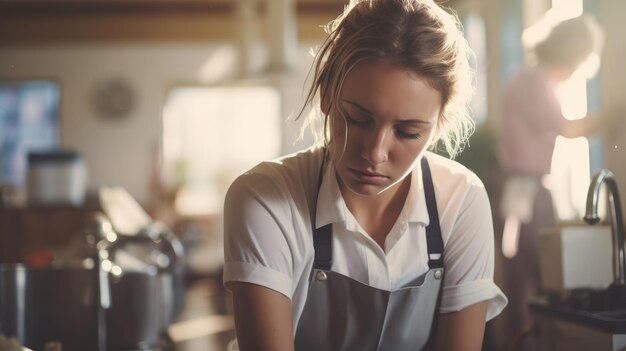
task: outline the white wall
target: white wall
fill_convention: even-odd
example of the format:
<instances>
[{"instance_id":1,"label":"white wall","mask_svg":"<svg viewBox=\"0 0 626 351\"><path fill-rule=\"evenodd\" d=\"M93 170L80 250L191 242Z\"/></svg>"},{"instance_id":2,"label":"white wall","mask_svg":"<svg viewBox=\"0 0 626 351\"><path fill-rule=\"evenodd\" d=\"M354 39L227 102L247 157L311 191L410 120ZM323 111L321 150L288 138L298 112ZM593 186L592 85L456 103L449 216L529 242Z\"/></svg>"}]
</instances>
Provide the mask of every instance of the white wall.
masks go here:
<instances>
[{"instance_id":1,"label":"white wall","mask_svg":"<svg viewBox=\"0 0 626 351\"><path fill-rule=\"evenodd\" d=\"M622 123L621 128L616 128L607 138L605 145L605 155L606 167L615 173L617 182L620 189L623 213L626 219L626 208L624 204L626 192L626 140L626 72L624 66L626 59L626 42L623 37L625 28L623 15L626 11L626 1L600 0L599 4L600 14L603 20L601 24L605 28L606 42L603 55L602 78L602 102L604 106L622 113L620 117Z\"/></svg>"},{"instance_id":2,"label":"white wall","mask_svg":"<svg viewBox=\"0 0 626 351\"><path fill-rule=\"evenodd\" d=\"M179 84L212 84L237 78L238 58L235 46L230 44L172 43L112 43L95 45L82 44L26 47L4 47L0 52L0 79L53 79L58 81L61 87L60 128L62 146L75 149L82 154L88 167L90 188L109 185L118 185L127 188L139 201L144 202L150 200L150 182L157 167L160 136L162 105L168 89ZM98 84L115 77L125 79L135 90L135 104L129 115L121 120L110 120L100 117L92 106L94 90ZM311 45L301 45L299 68L288 74L272 75L268 81L284 90L283 110L285 118L300 107L302 93L302 82L310 64L307 51ZM294 144L293 141L299 130L301 123L285 122L283 130L283 153L288 153L308 144L310 140ZM262 47L257 49L257 61L253 63L257 72L261 72L266 60Z\"/></svg>"}]
</instances>

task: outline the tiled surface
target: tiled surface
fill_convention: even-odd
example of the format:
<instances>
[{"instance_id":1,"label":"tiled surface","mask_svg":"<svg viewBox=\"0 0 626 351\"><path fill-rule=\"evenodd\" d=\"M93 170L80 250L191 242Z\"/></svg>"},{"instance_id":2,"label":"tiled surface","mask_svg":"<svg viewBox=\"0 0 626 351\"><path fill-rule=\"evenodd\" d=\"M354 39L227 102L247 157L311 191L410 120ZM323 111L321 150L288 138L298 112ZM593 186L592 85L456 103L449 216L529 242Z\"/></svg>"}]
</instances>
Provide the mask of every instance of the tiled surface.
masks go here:
<instances>
[{"instance_id":1,"label":"tiled surface","mask_svg":"<svg viewBox=\"0 0 626 351\"><path fill-rule=\"evenodd\" d=\"M217 351L226 350L229 341L234 338L234 325L231 313L232 309L230 298L218 278L204 278L190 283L185 296L185 304L175 323L169 329L170 335L175 342L175 351Z\"/></svg>"}]
</instances>

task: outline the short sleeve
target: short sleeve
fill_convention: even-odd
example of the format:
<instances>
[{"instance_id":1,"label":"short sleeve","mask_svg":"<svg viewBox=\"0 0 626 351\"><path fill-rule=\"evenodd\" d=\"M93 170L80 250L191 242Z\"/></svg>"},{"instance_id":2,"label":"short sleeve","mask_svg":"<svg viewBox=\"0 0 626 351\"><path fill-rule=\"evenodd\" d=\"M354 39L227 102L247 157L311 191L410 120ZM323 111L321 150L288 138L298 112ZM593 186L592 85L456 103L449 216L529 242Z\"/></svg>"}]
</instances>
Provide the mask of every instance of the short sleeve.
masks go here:
<instances>
[{"instance_id":1,"label":"short sleeve","mask_svg":"<svg viewBox=\"0 0 626 351\"><path fill-rule=\"evenodd\" d=\"M441 312L453 312L483 301L488 301L487 321L499 314L507 304L507 300L505 296L493 281L494 269L494 235L490 205L486 192L480 181L476 177L476 183L471 185L463 198L446 243L444 251L444 262L445 272L444 285L442 293Z\"/></svg>"},{"instance_id":2,"label":"short sleeve","mask_svg":"<svg viewBox=\"0 0 626 351\"><path fill-rule=\"evenodd\" d=\"M229 283L235 281L257 284L277 291L291 298L292 292L292 279L293 265L288 235L290 231L286 223L290 223L290 217L287 203L282 189L266 175L248 173L239 177L230 187L226 196L224 208L224 253L225 257L224 276L224 282L227 288Z\"/></svg>"}]
</instances>

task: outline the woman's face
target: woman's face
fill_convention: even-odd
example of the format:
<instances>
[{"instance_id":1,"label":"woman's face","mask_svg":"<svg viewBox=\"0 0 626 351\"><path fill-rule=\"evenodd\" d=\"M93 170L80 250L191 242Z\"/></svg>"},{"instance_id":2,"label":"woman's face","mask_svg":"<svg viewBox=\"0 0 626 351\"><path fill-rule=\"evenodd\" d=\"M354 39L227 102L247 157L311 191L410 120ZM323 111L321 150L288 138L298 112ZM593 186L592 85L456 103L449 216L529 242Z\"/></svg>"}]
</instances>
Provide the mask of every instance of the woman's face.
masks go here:
<instances>
[{"instance_id":1,"label":"woman's face","mask_svg":"<svg viewBox=\"0 0 626 351\"><path fill-rule=\"evenodd\" d=\"M416 73L397 68L385 61L367 61L359 64L346 76L341 93L340 103L345 113L345 121L336 107L330 111L331 142L330 150L341 190L346 189L357 195L374 196L391 189L396 191L401 182L411 171L433 139L441 109L441 95Z\"/></svg>"}]
</instances>

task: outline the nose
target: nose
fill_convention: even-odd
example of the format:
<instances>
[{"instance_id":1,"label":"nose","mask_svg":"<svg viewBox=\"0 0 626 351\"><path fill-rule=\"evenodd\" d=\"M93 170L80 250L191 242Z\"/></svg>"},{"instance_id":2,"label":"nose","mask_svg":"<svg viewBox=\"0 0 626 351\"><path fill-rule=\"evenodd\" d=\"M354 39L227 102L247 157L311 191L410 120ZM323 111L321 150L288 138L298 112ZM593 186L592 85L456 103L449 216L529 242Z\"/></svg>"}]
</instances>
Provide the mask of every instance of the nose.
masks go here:
<instances>
[{"instance_id":1,"label":"nose","mask_svg":"<svg viewBox=\"0 0 626 351\"><path fill-rule=\"evenodd\" d=\"M388 159L389 148L387 144L388 143L387 136L388 132L382 128L378 128L371 131L365 138L363 147L362 152L362 157L366 160L372 165L377 165L386 162Z\"/></svg>"}]
</instances>

